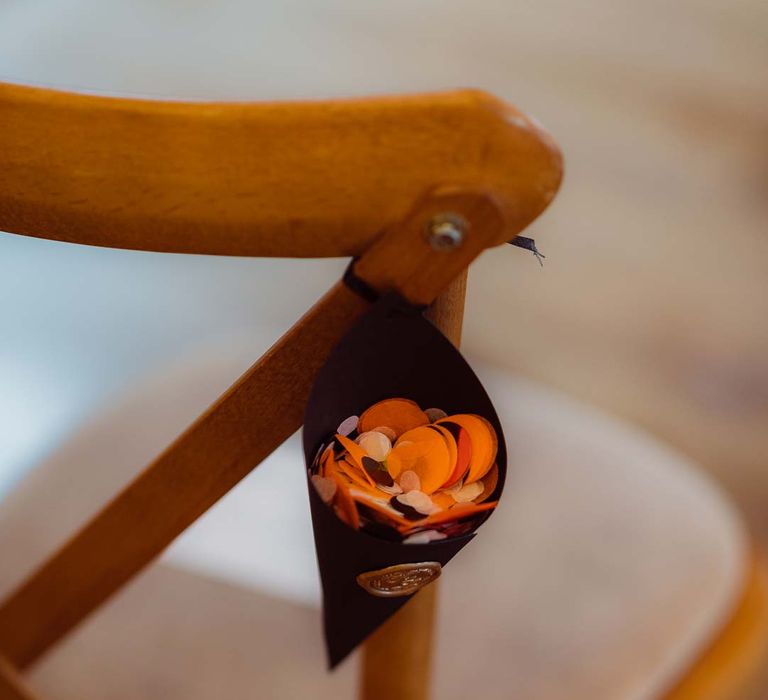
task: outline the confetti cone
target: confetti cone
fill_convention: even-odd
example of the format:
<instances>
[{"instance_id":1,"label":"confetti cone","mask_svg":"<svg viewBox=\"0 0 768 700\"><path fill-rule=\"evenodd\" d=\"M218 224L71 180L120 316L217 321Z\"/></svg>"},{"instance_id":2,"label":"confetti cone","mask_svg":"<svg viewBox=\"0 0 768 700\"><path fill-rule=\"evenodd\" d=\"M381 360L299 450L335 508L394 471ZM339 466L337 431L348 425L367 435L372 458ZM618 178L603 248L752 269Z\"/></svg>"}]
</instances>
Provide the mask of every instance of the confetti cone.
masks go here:
<instances>
[{"instance_id":1,"label":"confetti cone","mask_svg":"<svg viewBox=\"0 0 768 700\"><path fill-rule=\"evenodd\" d=\"M323 591L324 626L329 662L331 669L404 604L474 537L474 531L490 514L503 489L506 466L505 444L498 417L480 381L454 346L416 309L392 294L379 300L339 343L318 375L305 412L303 436L313 529ZM384 500L374 508L353 495L378 494L392 485L394 510ZM422 500L437 510L450 503L454 508L426 516ZM424 523L433 523L442 539L431 540ZM397 484L411 484L420 488L406 493ZM418 536L405 539L413 525ZM321 454L326 468L318 475ZM338 431L352 429L349 439Z\"/></svg>"}]
</instances>

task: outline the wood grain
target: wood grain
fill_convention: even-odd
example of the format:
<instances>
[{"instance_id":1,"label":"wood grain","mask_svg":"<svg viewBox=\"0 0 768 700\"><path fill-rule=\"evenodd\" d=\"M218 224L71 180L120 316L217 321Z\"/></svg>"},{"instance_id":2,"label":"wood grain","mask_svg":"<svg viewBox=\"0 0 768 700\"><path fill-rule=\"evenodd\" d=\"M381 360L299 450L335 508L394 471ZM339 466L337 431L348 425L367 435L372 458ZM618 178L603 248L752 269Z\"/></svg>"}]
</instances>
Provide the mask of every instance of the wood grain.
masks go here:
<instances>
[{"instance_id":1,"label":"wood grain","mask_svg":"<svg viewBox=\"0 0 768 700\"><path fill-rule=\"evenodd\" d=\"M31 690L27 688L22 678L13 666L4 657L0 656L0 700L36 700L37 696L33 694Z\"/></svg>"},{"instance_id":2,"label":"wood grain","mask_svg":"<svg viewBox=\"0 0 768 700\"><path fill-rule=\"evenodd\" d=\"M372 634L364 644L360 683L360 700L426 700L429 695L435 616L439 586L437 581L428 585L416 594L409 602Z\"/></svg>"},{"instance_id":3,"label":"wood grain","mask_svg":"<svg viewBox=\"0 0 768 700\"><path fill-rule=\"evenodd\" d=\"M425 198L396 228L374 241L369 250L355 265L356 274L367 281L369 285L382 292L396 290L414 303L427 305L436 299L435 289L443 289L466 270L467 260L472 260L486 248L492 246L501 232L507 231L502 210L496 199L485 192L446 187L435 191ZM434 251L429 241L429 226L436 216L443 213L457 214L467 222L462 244L458 249ZM456 320L447 300L438 305L440 318L453 333L457 332L452 325ZM458 291L454 291L451 298L455 300Z\"/></svg>"},{"instance_id":4,"label":"wood grain","mask_svg":"<svg viewBox=\"0 0 768 700\"><path fill-rule=\"evenodd\" d=\"M424 700L429 696L435 618L439 586L439 580L430 584L416 594L413 599L382 625L364 644L360 683L360 700L389 700L394 697L403 700ZM443 292L429 308L426 315L455 346L460 345L468 271L464 270Z\"/></svg>"},{"instance_id":5,"label":"wood grain","mask_svg":"<svg viewBox=\"0 0 768 700\"><path fill-rule=\"evenodd\" d=\"M0 83L0 230L85 244L159 251L257 256L309 257L359 255L385 227L405 216L417 196L446 183L493 191L504 210L507 226L494 241L498 245L531 222L553 198L561 181L561 155L549 136L520 112L488 94L471 90L422 95L319 102L254 103L193 103L113 98Z\"/></svg>"},{"instance_id":6,"label":"wood grain","mask_svg":"<svg viewBox=\"0 0 768 700\"><path fill-rule=\"evenodd\" d=\"M467 269L455 278L444 290L426 312L426 316L456 347L460 347L462 332L467 285L468 271Z\"/></svg>"},{"instance_id":7,"label":"wood grain","mask_svg":"<svg viewBox=\"0 0 768 700\"><path fill-rule=\"evenodd\" d=\"M0 611L0 649L15 666L26 667L158 555L169 543L301 426L304 406L315 375L336 342L370 304L338 282L326 295L177 440L2 604ZM502 220L493 202L479 194L451 192L432 195L419 202L400 227L393 227L362 256L355 267L358 273L369 285L395 289L412 301L429 302L487 246L498 236ZM433 251L424 234L425 221L446 206L466 219L469 224L463 245L450 251Z\"/></svg>"}]
</instances>

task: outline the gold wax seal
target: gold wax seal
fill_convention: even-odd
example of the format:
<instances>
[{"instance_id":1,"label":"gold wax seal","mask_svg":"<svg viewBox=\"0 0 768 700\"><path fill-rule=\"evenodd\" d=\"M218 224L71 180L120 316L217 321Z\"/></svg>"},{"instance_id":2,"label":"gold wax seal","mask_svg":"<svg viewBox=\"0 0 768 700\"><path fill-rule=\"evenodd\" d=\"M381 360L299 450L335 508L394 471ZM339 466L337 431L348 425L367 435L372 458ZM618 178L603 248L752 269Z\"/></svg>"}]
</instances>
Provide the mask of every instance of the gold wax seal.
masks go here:
<instances>
[{"instance_id":1,"label":"gold wax seal","mask_svg":"<svg viewBox=\"0 0 768 700\"><path fill-rule=\"evenodd\" d=\"M372 595L380 597L396 597L410 595L439 577L441 573L441 566L439 562L422 562L401 564L360 574L356 579L359 585Z\"/></svg>"}]
</instances>

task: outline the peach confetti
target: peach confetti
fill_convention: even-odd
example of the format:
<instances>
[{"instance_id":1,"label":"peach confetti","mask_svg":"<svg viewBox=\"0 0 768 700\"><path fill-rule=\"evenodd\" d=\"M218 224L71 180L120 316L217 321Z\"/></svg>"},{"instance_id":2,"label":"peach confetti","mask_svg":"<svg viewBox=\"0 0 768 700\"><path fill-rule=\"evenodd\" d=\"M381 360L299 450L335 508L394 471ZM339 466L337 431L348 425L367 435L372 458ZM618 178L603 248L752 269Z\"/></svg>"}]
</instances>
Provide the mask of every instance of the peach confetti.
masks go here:
<instances>
[{"instance_id":1,"label":"peach confetti","mask_svg":"<svg viewBox=\"0 0 768 700\"><path fill-rule=\"evenodd\" d=\"M356 440L357 444L366 452L368 456L379 462L383 462L393 447L389 438L381 432L373 431L368 431L360 435Z\"/></svg>"},{"instance_id":2,"label":"peach confetti","mask_svg":"<svg viewBox=\"0 0 768 700\"><path fill-rule=\"evenodd\" d=\"M418 475L413 470L406 470L400 474L398 482L403 492L407 493L416 490L421 490L421 482Z\"/></svg>"},{"instance_id":3,"label":"peach confetti","mask_svg":"<svg viewBox=\"0 0 768 700\"><path fill-rule=\"evenodd\" d=\"M337 490L337 483L332 479L317 475L313 475L311 478L313 484L324 503L329 504L332 502Z\"/></svg>"}]
</instances>

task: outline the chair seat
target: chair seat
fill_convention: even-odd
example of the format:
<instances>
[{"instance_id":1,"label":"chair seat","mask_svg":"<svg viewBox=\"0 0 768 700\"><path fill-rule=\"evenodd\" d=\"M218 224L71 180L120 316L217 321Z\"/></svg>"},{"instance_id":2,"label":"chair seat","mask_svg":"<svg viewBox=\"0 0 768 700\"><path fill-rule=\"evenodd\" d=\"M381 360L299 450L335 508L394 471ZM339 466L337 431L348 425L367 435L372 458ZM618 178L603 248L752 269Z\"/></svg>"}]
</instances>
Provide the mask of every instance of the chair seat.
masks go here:
<instances>
[{"instance_id":1,"label":"chair seat","mask_svg":"<svg viewBox=\"0 0 768 700\"><path fill-rule=\"evenodd\" d=\"M728 617L743 588L746 558L742 526L722 494L685 460L636 431L556 393L496 369L479 368L504 424L510 453L510 469L504 501L475 542L448 567L441 588L434 697L449 700L480 692L489 700L514 697L524 699L650 699L688 667ZM174 544L162 561L94 616L33 670L32 684L56 698L109 696L118 700L148 695L190 699L257 693L261 697L335 697L352 692L354 661L329 677L324 671L318 608L318 587L299 446L294 437ZM122 401L100 412L35 469L0 504L0 590L6 591L158 452L260 353L264 338L249 335L206 348L135 385Z\"/></svg>"}]
</instances>

